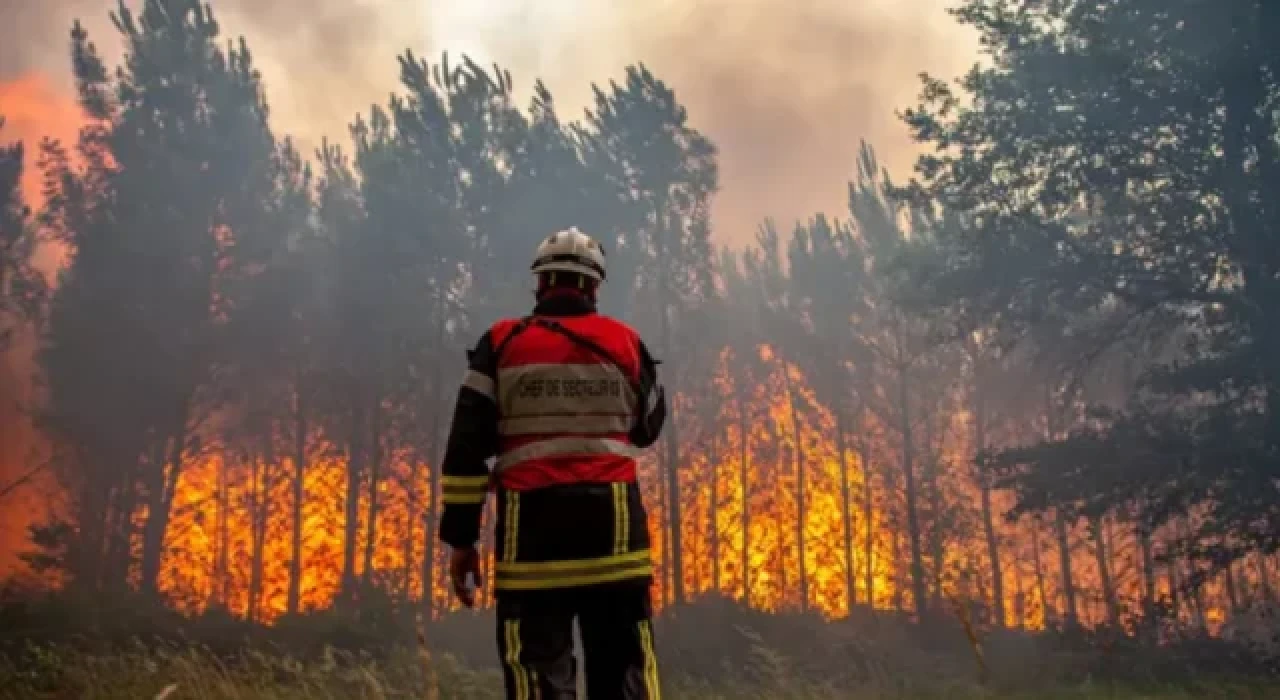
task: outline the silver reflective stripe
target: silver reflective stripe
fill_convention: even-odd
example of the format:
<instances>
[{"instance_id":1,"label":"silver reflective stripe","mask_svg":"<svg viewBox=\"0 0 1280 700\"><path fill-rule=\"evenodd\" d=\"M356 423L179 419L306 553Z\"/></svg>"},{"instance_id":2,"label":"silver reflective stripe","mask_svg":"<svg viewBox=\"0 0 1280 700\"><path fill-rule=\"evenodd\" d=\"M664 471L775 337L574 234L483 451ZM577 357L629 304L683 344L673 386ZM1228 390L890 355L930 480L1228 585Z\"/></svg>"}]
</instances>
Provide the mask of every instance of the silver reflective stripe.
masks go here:
<instances>
[{"instance_id":1,"label":"silver reflective stripe","mask_svg":"<svg viewBox=\"0 0 1280 700\"><path fill-rule=\"evenodd\" d=\"M508 418L535 416L592 414L597 415L631 416L635 410L637 401L632 385L620 369L610 364L568 364L557 363L522 365L500 369L497 378L499 411L501 416Z\"/></svg>"},{"instance_id":2,"label":"silver reflective stripe","mask_svg":"<svg viewBox=\"0 0 1280 700\"><path fill-rule=\"evenodd\" d=\"M647 405L645 409L645 418L652 416L658 406L659 396L661 395L662 387L656 383L650 391L648 395Z\"/></svg>"},{"instance_id":3,"label":"silver reflective stripe","mask_svg":"<svg viewBox=\"0 0 1280 700\"><path fill-rule=\"evenodd\" d=\"M483 395L491 400L495 399L494 390L494 381L489 377L481 373L474 370L468 370L463 379L462 386L469 388Z\"/></svg>"},{"instance_id":4,"label":"silver reflective stripe","mask_svg":"<svg viewBox=\"0 0 1280 700\"><path fill-rule=\"evenodd\" d=\"M613 455L632 458L639 457L640 451L632 445L621 441L603 438L569 437L542 440L519 447L503 454L497 460L495 471L500 471L530 460L552 457L571 456L590 456Z\"/></svg>"},{"instance_id":5,"label":"silver reflective stripe","mask_svg":"<svg viewBox=\"0 0 1280 700\"><path fill-rule=\"evenodd\" d=\"M499 423L500 435L509 436L554 433L600 434L627 433L630 429L633 418L629 415L536 415L504 418Z\"/></svg>"}]
</instances>

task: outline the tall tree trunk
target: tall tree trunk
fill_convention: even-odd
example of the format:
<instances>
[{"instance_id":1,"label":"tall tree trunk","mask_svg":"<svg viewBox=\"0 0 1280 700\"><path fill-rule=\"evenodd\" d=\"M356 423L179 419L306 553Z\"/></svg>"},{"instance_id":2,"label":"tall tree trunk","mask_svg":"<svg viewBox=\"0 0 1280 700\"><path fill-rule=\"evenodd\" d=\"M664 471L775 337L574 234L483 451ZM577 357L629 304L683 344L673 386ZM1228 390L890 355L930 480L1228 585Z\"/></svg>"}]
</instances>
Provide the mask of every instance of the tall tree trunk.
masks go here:
<instances>
[{"instance_id":1,"label":"tall tree trunk","mask_svg":"<svg viewBox=\"0 0 1280 700\"><path fill-rule=\"evenodd\" d=\"M102 585L123 590L129 584L129 574L133 557L132 546L137 527L135 521L138 504L138 490L140 463L135 459L123 472L115 487L108 490L104 497L99 495L95 487L92 499L95 508L102 507L108 509L101 513L100 520L89 522L88 533L96 542L94 557L97 562L95 569L98 577L96 585ZM165 459L165 445L157 441L153 448L147 468L162 469Z\"/></svg>"},{"instance_id":2,"label":"tall tree trunk","mask_svg":"<svg viewBox=\"0 0 1280 700\"><path fill-rule=\"evenodd\" d=\"M875 530L873 516L874 501L873 492L873 473L870 460L870 451L865 438L859 438L859 461L862 467L863 478L862 501L862 515L865 528L863 547L864 571L864 585L867 604L870 609L875 609L876 594L874 560Z\"/></svg>"},{"instance_id":3,"label":"tall tree trunk","mask_svg":"<svg viewBox=\"0 0 1280 700\"><path fill-rule=\"evenodd\" d=\"M436 541L440 500L439 477L446 438L443 434L443 414L448 410L445 405L444 365L438 362L433 364L430 389L423 409L432 419L426 447L430 461L426 470L428 481L425 490L427 502L423 515L423 558L421 564L422 607L423 620L431 620L434 613L436 571L444 575L446 567L436 567L437 546ZM448 313L444 303L437 305L436 347L441 349L445 347Z\"/></svg>"},{"instance_id":4,"label":"tall tree trunk","mask_svg":"<svg viewBox=\"0 0 1280 700\"><path fill-rule=\"evenodd\" d=\"M440 411L438 406L432 410L432 430L428 449L432 460L426 471L429 479L426 489L427 503L423 516L423 556L421 567L422 602L424 618L429 621L434 613L436 558L437 547L436 542L437 525L439 517L439 507L440 491L438 478L442 456L440 431L441 425ZM446 567L438 567L441 571Z\"/></svg>"},{"instance_id":5,"label":"tall tree trunk","mask_svg":"<svg viewBox=\"0 0 1280 700\"><path fill-rule=\"evenodd\" d=\"M341 584L342 596L345 602L352 602L357 581L356 564L357 543L359 528L359 508L364 469L364 456L363 405L361 400L352 401L352 409L349 415L347 468L343 549L343 560Z\"/></svg>"},{"instance_id":6,"label":"tall tree trunk","mask_svg":"<svg viewBox=\"0 0 1280 700\"><path fill-rule=\"evenodd\" d=\"M1044 623L1047 627L1057 617L1047 594L1047 584L1040 539L1040 524L1033 521L1031 529L1033 564L1036 583L1036 589L1043 612Z\"/></svg>"},{"instance_id":7,"label":"tall tree trunk","mask_svg":"<svg viewBox=\"0 0 1280 700\"><path fill-rule=\"evenodd\" d=\"M1271 570L1268 564L1268 558L1265 554L1259 553L1256 559L1256 564L1258 575L1260 589L1263 601L1269 604L1275 602L1274 590L1271 579Z\"/></svg>"},{"instance_id":8,"label":"tall tree trunk","mask_svg":"<svg viewBox=\"0 0 1280 700\"><path fill-rule=\"evenodd\" d=\"M1187 583L1188 596L1197 629L1201 631L1207 630L1207 620L1204 599L1203 582L1193 576ZM1187 546L1191 546L1192 535L1186 519L1178 519L1175 524L1179 540ZM1194 575L1194 565L1192 571Z\"/></svg>"},{"instance_id":9,"label":"tall tree trunk","mask_svg":"<svg viewBox=\"0 0 1280 700\"><path fill-rule=\"evenodd\" d=\"M365 545L361 580L364 586L372 585L377 542L379 509L380 503L380 487L383 453L381 394L376 392L369 405L370 417L369 455L369 493L366 516Z\"/></svg>"},{"instance_id":10,"label":"tall tree trunk","mask_svg":"<svg viewBox=\"0 0 1280 700\"><path fill-rule=\"evenodd\" d=\"M1169 583L1170 597L1170 613L1174 622L1177 623L1180 617L1181 612L1182 590L1182 578L1180 572L1178 557L1172 553L1168 553L1167 567L1167 575Z\"/></svg>"},{"instance_id":11,"label":"tall tree trunk","mask_svg":"<svg viewBox=\"0 0 1280 700\"><path fill-rule=\"evenodd\" d=\"M799 411L788 364L784 361L782 367L793 426L793 434L795 443L794 462L797 480L796 487L797 514L796 523L796 537L798 556L798 578L801 612L808 612L809 599L806 548L806 526L807 522L806 501L806 455L803 445L803 434Z\"/></svg>"},{"instance_id":12,"label":"tall tree trunk","mask_svg":"<svg viewBox=\"0 0 1280 700\"><path fill-rule=\"evenodd\" d=\"M711 449L709 457L710 478L709 483L709 533L710 556L712 572L712 589L717 597L722 594L721 584L720 528L718 520L719 504L718 474L719 454L719 432L712 435Z\"/></svg>"},{"instance_id":13,"label":"tall tree trunk","mask_svg":"<svg viewBox=\"0 0 1280 700\"><path fill-rule=\"evenodd\" d=\"M229 606L231 581L229 573L230 543L230 524L229 519L230 505L230 467L226 454L219 461L217 473L217 541L214 581L215 599L224 607Z\"/></svg>"},{"instance_id":14,"label":"tall tree trunk","mask_svg":"<svg viewBox=\"0 0 1280 700\"><path fill-rule=\"evenodd\" d=\"M407 499L405 521L406 530L404 534L402 545L403 566L400 572L402 580L399 595L402 600L407 601L412 600L412 580L414 573L414 545L417 532L419 503L418 485L422 475L421 460L414 458L411 463L406 495Z\"/></svg>"},{"instance_id":15,"label":"tall tree trunk","mask_svg":"<svg viewBox=\"0 0 1280 700\"><path fill-rule=\"evenodd\" d=\"M680 478L680 459L678 431L676 419L676 398L672 396L669 417L665 432L666 442L664 453L666 457L666 466L665 470L666 482L665 494L670 518L669 559L669 569L671 577L671 584L669 600L676 603L685 602L682 532L682 516Z\"/></svg>"},{"instance_id":16,"label":"tall tree trunk","mask_svg":"<svg viewBox=\"0 0 1280 700\"><path fill-rule=\"evenodd\" d=\"M894 587L893 592L893 609L901 613L905 606L905 593L904 579L902 549L902 536L900 532L895 530L892 536L892 548L891 553L893 564Z\"/></svg>"},{"instance_id":17,"label":"tall tree trunk","mask_svg":"<svg viewBox=\"0 0 1280 700\"><path fill-rule=\"evenodd\" d=\"M741 507L741 553L742 599L745 606L751 607L750 530L751 518L750 514L751 496L750 470L751 460L748 403L742 388L735 382L739 423L738 429L740 440L739 478L742 502Z\"/></svg>"},{"instance_id":18,"label":"tall tree trunk","mask_svg":"<svg viewBox=\"0 0 1280 700\"><path fill-rule=\"evenodd\" d=\"M1143 616L1143 626L1149 632L1153 632L1155 628L1157 585L1157 573L1155 567L1154 554L1150 532L1145 524L1139 524L1137 531L1137 537L1140 549L1143 585L1143 598L1142 602Z\"/></svg>"},{"instance_id":19,"label":"tall tree trunk","mask_svg":"<svg viewBox=\"0 0 1280 700\"><path fill-rule=\"evenodd\" d=\"M788 573L789 569L786 562L786 553L785 542L780 535L779 540L778 553L773 562L777 568L775 575L779 583L778 588L784 601L789 591L789 578ZM768 512L776 514L782 510L782 494L775 491L770 493L768 504ZM774 524L780 531L783 525L775 520ZM793 458L789 452L787 458ZM775 434L774 439L778 439Z\"/></svg>"},{"instance_id":20,"label":"tall tree trunk","mask_svg":"<svg viewBox=\"0 0 1280 700\"><path fill-rule=\"evenodd\" d=\"M666 483L665 493L669 518L669 543L664 549L664 554L669 553L669 570L671 577L671 599L678 603L685 602L683 573L681 496L680 479L680 449L678 433L678 387L673 387L669 400L664 457L665 462L663 466ZM671 357L674 351L670 316L674 309L675 296L670 275L669 239L672 234L669 215L665 210L665 202L659 202L655 218L659 240L659 266L658 305L660 324L660 341L663 353ZM668 597L664 586L664 600Z\"/></svg>"},{"instance_id":21,"label":"tall tree trunk","mask_svg":"<svg viewBox=\"0 0 1280 700\"><path fill-rule=\"evenodd\" d=\"M171 507L184 463L190 405L190 398L182 402L169 439L169 460L152 470L150 487L148 495L148 511L144 531L143 554L141 570L141 589L144 595L155 596L158 591L158 582L163 552L163 546L171 513Z\"/></svg>"},{"instance_id":22,"label":"tall tree trunk","mask_svg":"<svg viewBox=\"0 0 1280 700\"><path fill-rule=\"evenodd\" d=\"M1069 526L1062 506L1055 507L1055 530L1059 551L1059 560L1066 628L1075 630L1079 625L1079 621L1072 565L1069 536ZM1053 387L1049 386L1046 390L1046 407L1045 411L1046 427L1046 438L1051 441L1059 439L1061 429L1059 413Z\"/></svg>"},{"instance_id":23,"label":"tall tree trunk","mask_svg":"<svg viewBox=\"0 0 1280 700\"><path fill-rule=\"evenodd\" d=\"M918 508L918 498L914 462L914 451L909 400L909 373L906 364L901 363L898 370L899 405L901 418L902 456L902 467L904 476L905 503L910 552L910 574L914 606L917 618L923 619L927 612L927 596Z\"/></svg>"},{"instance_id":24,"label":"tall tree trunk","mask_svg":"<svg viewBox=\"0 0 1280 700\"><path fill-rule=\"evenodd\" d=\"M291 513L291 552L289 570L289 584L287 598L287 612L291 615L296 615L300 609L302 570L302 551L303 505L305 494L305 475L307 459L308 407L305 398L305 388L300 374L295 384L293 473Z\"/></svg>"},{"instance_id":25,"label":"tall tree trunk","mask_svg":"<svg viewBox=\"0 0 1280 700\"><path fill-rule=\"evenodd\" d=\"M840 476L841 509L844 546L844 560L845 586L847 601L847 608L850 614L857 602L854 567L854 540L850 477L850 467L847 453L846 436L846 412L838 408L835 415L836 433L836 448L839 454Z\"/></svg>"},{"instance_id":26,"label":"tall tree trunk","mask_svg":"<svg viewBox=\"0 0 1280 700\"><path fill-rule=\"evenodd\" d=\"M1055 515L1055 528L1058 544L1062 591L1064 600L1065 623L1068 629L1076 629L1079 625L1078 611L1072 566L1068 526L1066 518L1061 509L1058 509Z\"/></svg>"},{"instance_id":27,"label":"tall tree trunk","mask_svg":"<svg viewBox=\"0 0 1280 700\"><path fill-rule=\"evenodd\" d=\"M1235 564L1228 564L1223 570L1225 591L1227 595L1229 608L1229 613L1233 616L1241 610L1241 604L1240 597L1233 569Z\"/></svg>"},{"instance_id":28,"label":"tall tree trunk","mask_svg":"<svg viewBox=\"0 0 1280 700\"><path fill-rule=\"evenodd\" d=\"M985 469L979 466L977 476L980 492L981 514L992 583L992 609L997 626L1004 626L1006 615L1005 609L1003 572L1000 549L992 503L992 492L990 476ZM985 396L982 388L975 379L973 407L974 425L974 444L976 453L981 453L987 449L987 416ZM1019 620L1023 619L1020 613Z\"/></svg>"},{"instance_id":29,"label":"tall tree trunk","mask_svg":"<svg viewBox=\"0 0 1280 700\"><path fill-rule=\"evenodd\" d=\"M1094 545L1095 561L1098 568L1100 584L1102 588L1108 623L1113 629L1119 627L1119 602L1112 575L1104 529L1104 523L1101 517L1094 516L1087 519Z\"/></svg>"},{"instance_id":30,"label":"tall tree trunk","mask_svg":"<svg viewBox=\"0 0 1280 700\"><path fill-rule=\"evenodd\" d=\"M1014 627L1020 630L1025 629L1026 611L1026 595L1024 586L1021 562L1015 551L1012 563L1012 568L1014 579ZM1004 610L1003 602L999 609ZM1003 619L999 624L1005 625ZM995 593L992 598L995 599Z\"/></svg>"},{"instance_id":31,"label":"tall tree trunk","mask_svg":"<svg viewBox=\"0 0 1280 700\"><path fill-rule=\"evenodd\" d=\"M924 438L926 461L924 469L926 492L932 517L929 534L930 557L933 565L932 578L932 608L942 610L944 574L945 576L944 527L944 515L946 507L941 490L939 457L935 450L935 442L932 409L924 415L925 434Z\"/></svg>"},{"instance_id":32,"label":"tall tree trunk","mask_svg":"<svg viewBox=\"0 0 1280 700\"><path fill-rule=\"evenodd\" d=\"M266 523L269 504L266 456L253 455L250 459L250 515L251 555L250 578L248 593L247 616L250 621L259 622L261 617L259 608L262 592Z\"/></svg>"}]
</instances>

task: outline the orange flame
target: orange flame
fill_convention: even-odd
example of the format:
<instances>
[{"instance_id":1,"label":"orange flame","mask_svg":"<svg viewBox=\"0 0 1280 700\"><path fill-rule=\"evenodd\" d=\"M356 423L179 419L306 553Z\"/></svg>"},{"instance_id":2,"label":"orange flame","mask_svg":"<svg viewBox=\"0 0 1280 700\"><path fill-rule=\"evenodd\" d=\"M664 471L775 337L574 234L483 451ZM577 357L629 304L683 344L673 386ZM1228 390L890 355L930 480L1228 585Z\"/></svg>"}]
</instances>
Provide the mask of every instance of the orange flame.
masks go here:
<instances>
[{"instance_id":1,"label":"orange flame","mask_svg":"<svg viewBox=\"0 0 1280 700\"><path fill-rule=\"evenodd\" d=\"M851 600L881 609L912 605L896 439L892 427L872 420L862 426L869 460L851 444L837 445L834 415L817 401L804 375L765 346L757 352L768 373L750 381L735 379L732 351L723 351L714 376L720 403L706 416L689 395L674 398L682 423L679 474L683 587L689 597L717 593L765 610L809 609L832 618L848 613ZM192 614L219 604L235 614L271 622L287 611L295 512L301 519L300 610L312 610L332 605L340 589L346 536L346 464L317 450L305 469L302 501L295 509L290 459L269 464L236 461L229 451L190 462L180 475L160 573L160 589L177 608ZM434 581L422 581L424 546L435 525L424 520L432 503L427 466L393 452L376 487L379 502L369 577L402 595L419 598L426 589L437 613L454 605L440 575L444 552L435 545ZM1010 496L992 494L1003 558L1004 624L1039 629L1064 616L1064 593L1053 529L1003 523ZM0 140L27 142L29 161L23 184L28 201L38 206L39 174L34 166L35 146L44 135L71 142L83 121L74 101L37 73L0 84L0 113L8 120ZM929 552L926 563L943 600L986 601L994 587L981 524L948 530L939 553ZM50 515L49 477L42 473L0 505L0 578L15 571L28 526ZM942 420L939 489L945 504L969 508L980 497L967 468L970 447L963 411ZM1071 527L1069 556L1082 623L1089 625L1107 620L1100 572L1086 526ZM1133 533L1120 522L1104 526L1111 577L1122 603L1134 608L1144 589ZM16 428L19 439L0 438L0 487L21 475L43 447L26 420L0 406L0 425ZM642 465L657 561L672 560L664 550L661 461L655 453ZM1225 617L1222 579L1211 582L1198 609L1183 604L1180 615L1217 627ZM363 576L369 529L369 488L361 487L355 535L355 575ZM9 374L29 393L30 342L9 359ZM1252 558L1241 568L1239 587L1255 586L1262 562ZM656 599L669 600L672 581L670 570L657 581ZM798 578L802 550L807 589L802 601ZM846 508L852 531L852 557L846 553ZM1167 596L1171 585L1163 570L1156 589ZM804 527L800 537L800 493L803 497Z\"/></svg>"},{"instance_id":2,"label":"orange flame","mask_svg":"<svg viewBox=\"0 0 1280 700\"><path fill-rule=\"evenodd\" d=\"M44 468L47 449L23 408L30 405L35 393L30 380L35 342L29 335L18 334L10 351L0 359L0 395L16 398L17 405L5 402L0 407L0 493L4 494L0 509L0 578L22 571L19 555L25 551L29 526L46 521L53 512L57 491L52 478ZM21 184L25 201L33 210L41 205L41 174L35 165L39 141L47 136L68 142L75 138L82 121L74 100L39 73L29 73L7 82L0 82L0 117L4 117L4 126L0 133L0 145L21 141L25 148L25 167ZM51 278L62 256L47 245L37 249L35 264Z\"/></svg>"},{"instance_id":3,"label":"orange flame","mask_svg":"<svg viewBox=\"0 0 1280 700\"><path fill-rule=\"evenodd\" d=\"M29 73L7 82L0 82L0 114L5 120L4 130L0 132L0 142L23 141L26 147L27 163L22 184L25 198L34 209L40 205L41 189L41 175L34 164L38 145L43 138L54 138L66 144L73 143L84 120L73 96L59 89L40 73Z\"/></svg>"}]
</instances>

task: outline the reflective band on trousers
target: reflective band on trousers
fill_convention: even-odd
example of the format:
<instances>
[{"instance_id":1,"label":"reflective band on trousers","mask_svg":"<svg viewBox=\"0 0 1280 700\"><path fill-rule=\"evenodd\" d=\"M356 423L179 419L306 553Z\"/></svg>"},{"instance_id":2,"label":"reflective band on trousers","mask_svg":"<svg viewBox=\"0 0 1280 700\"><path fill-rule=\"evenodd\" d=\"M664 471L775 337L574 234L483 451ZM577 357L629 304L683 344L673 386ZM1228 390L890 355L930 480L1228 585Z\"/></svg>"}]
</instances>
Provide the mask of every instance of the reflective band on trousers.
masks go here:
<instances>
[{"instance_id":1,"label":"reflective band on trousers","mask_svg":"<svg viewBox=\"0 0 1280 700\"><path fill-rule=\"evenodd\" d=\"M629 415L592 415L568 414L566 415L538 415L505 417L499 421L499 433L506 436L557 433L598 434L627 433L630 429L634 419Z\"/></svg>"},{"instance_id":2,"label":"reflective band on trousers","mask_svg":"<svg viewBox=\"0 0 1280 700\"><path fill-rule=\"evenodd\" d=\"M500 455L495 466L495 471L501 471L526 461L552 457L575 456L591 456L614 455L636 459L640 450L623 441L605 438L568 437L541 440L515 448Z\"/></svg>"},{"instance_id":3,"label":"reflective band on trousers","mask_svg":"<svg viewBox=\"0 0 1280 700\"><path fill-rule=\"evenodd\" d=\"M653 572L651 552L646 549L624 554L591 559L543 562L500 562L496 564L495 577L495 588L507 590L525 590L590 585L651 576Z\"/></svg>"}]
</instances>

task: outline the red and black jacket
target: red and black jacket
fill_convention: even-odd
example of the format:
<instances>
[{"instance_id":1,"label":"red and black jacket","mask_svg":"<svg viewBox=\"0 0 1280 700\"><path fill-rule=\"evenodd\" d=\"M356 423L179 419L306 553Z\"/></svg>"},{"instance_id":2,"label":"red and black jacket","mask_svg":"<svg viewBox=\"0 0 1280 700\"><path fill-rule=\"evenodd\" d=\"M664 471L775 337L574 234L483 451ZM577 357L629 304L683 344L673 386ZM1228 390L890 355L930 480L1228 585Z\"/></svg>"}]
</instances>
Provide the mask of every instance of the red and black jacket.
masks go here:
<instances>
[{"instance_id":1,"label":"red and black jacket","mask_svg":"<svg viewBox=\"0 0 1280 700\"><path fill-rule=\"evenodd\" d=\"M461 388L442 467L444 510L440 525L440 539L453 547L472 547L478 539L487 490L496 490L498 499L495 586L499 591L558 588L652 577L647 518L635 475L638 452L656 442L665 420L665 395L656 377L656 363L635 331L621 322L596 313L594 305L578 295L552 296L539 303L531 317L498 321L469 353L469 367ZM496 457L492 472L485 464Z\"/></svg>"}]
</instances>

